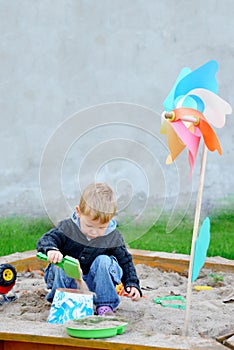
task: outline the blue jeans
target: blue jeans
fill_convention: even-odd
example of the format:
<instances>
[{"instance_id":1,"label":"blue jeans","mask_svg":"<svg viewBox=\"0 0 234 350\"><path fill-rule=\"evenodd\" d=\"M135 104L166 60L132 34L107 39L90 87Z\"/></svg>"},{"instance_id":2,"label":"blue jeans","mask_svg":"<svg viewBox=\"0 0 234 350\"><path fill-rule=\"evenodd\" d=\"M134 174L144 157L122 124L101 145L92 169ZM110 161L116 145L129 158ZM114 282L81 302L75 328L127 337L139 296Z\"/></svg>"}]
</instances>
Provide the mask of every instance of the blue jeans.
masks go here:
<instances>
[{"instance_id":1,"label":"blue jeans","mask_svg":"<svg viewBox=\"0 0 234 350\"><path fill-rule=\"evenodd\" d=\"M116 285L121 282L122 274L122 270L113 256L101 255L94 260L92 264L89 272L87 275L83 275L83 278L87 285L90 291L95 292L94 298L94 302L97 308L99 306L107 305L114 309L120 304L120 299L116 291ZM55 292L57 288L68 288L77 289L77 285L76 281L72 278L68 277L62 269L57 267L53 264L49 264L45 271L44 277L47 287L51 291L47 294L46 299L50 302L52 302Z\"/></svg>"}]
</instances>

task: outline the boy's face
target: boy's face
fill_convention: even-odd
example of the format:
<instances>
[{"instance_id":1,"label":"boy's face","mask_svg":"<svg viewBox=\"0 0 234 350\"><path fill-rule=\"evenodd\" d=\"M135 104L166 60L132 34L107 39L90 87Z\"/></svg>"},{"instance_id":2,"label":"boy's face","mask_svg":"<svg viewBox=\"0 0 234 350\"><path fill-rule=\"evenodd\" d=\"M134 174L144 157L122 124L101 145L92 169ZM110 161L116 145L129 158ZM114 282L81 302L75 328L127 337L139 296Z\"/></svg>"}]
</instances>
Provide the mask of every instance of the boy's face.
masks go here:
<instances>
[{"instance_id":1,"label":"boy's face","mask_svg":"<svg viewBox=\"0 0 234 350\"><path fill-rule=\"evenodd\" d=\"M82 233L86 235L89 239L93 239L104 235L109 224L109 222L103 224L99 222L101 221L99 220L92 220L92 218L88 216L81 213L80 212L79 207L76 207L77 216L79 217L80 221L80 226Z\"/></svg>"}]
</instances>

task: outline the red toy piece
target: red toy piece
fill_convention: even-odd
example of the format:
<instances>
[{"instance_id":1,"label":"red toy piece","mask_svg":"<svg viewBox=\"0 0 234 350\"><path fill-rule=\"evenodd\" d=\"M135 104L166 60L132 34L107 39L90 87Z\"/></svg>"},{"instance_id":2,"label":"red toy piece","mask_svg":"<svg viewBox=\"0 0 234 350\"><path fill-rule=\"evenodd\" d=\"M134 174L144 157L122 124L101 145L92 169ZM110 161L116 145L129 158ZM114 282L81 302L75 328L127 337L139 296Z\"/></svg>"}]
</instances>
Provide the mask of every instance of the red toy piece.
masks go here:
<instances>
[{"instance_id":1,"label":"red toy piece","mask_svg":"<svg viewBox=\"0 0 234 350\"><path fill-rule=\"evenodd\" d=\"M15 296L13 297L8 298L6 295L14 286L16 282L17 274L16 270L15 269L12 265L8 264L4 264L0 265L0 295L4 296L3 297L3 302L9 302L15 300L16 298ZM2 303L0 300L0 304Z\"/></svg>"}]
</instances>

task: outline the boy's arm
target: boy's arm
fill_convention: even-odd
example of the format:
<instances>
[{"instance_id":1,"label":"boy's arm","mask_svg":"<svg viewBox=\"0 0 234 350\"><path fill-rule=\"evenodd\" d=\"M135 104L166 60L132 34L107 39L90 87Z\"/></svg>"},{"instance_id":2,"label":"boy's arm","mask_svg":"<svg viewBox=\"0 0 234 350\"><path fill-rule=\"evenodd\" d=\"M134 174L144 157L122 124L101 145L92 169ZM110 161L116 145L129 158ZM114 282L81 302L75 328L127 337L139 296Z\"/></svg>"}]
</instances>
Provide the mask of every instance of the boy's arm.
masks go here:
<instances>
[{"instance_id":1,"label":"boy's arm","mask_svg":"<svg viewBox=\"0 0 234 350\"><path fill-rule=\"evenodd\" d=\"M142 297L142 292L140 286L139 280L136 271L135 267L132 260L132 256L127 250L124 244L123 246L117 247L114 250L114 251L113 255L117 258L118 262L121 267L123 271L122 282L124 286L125 290L127 290L129 286L130 287L135 287L139 292Z\"/></svg>"},{"instance_id":2,"label":"boy's arm","mask_svg":"<svg viewBox=\"0 0 234 350\"><path fill-rule=\"evenodd\" d=\"M41 253L47 254L48 251L52 250L57 251L61 251L66 239L65 235L55 227L48 232L43 235L38 241L36 247L38 251L39 252L43 252Z\"/></svg>"}]
</instances>

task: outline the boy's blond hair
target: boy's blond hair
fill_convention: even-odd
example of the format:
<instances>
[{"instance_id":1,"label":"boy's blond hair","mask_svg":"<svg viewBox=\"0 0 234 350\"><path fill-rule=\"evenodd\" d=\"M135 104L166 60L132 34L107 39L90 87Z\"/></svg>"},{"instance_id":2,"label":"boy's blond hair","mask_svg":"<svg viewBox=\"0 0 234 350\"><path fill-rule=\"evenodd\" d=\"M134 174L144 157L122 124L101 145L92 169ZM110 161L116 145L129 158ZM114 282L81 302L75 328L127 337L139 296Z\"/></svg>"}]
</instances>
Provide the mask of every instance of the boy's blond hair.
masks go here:
<instances>
[{"instance_id":1,"label":"boy's blond hair","mask_svg":"<svg viewBox=\"0 0 234 350\"><path fill-rule=\"evenodd\" d=\"M99 220L103 224L108 222L112 219L116 212L117 206L116 198L114 193L112 189L108 185L104 183L94 183L87 186L83 192L80 201L79 205L80 213L84 215L90 216L94 220Z\"/></svg>"}]
</instances>

